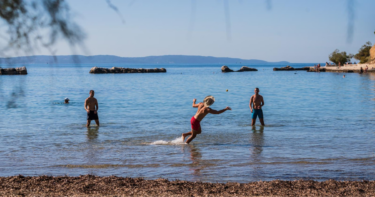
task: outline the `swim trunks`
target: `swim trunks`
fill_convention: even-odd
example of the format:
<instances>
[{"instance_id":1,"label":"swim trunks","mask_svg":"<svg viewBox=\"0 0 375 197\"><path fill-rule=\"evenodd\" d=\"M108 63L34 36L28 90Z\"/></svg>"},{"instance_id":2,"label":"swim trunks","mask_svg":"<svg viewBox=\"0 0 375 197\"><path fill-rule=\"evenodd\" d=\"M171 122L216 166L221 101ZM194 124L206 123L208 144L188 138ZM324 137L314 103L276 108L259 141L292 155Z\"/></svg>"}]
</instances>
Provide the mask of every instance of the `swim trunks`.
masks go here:
<instances>
[{"instance_id":1,"label":"swim trunks","mask_svg":"<svg viewBox=\"0 0 375 197\"><path fill-rule=\"evenodd\" d=\"M200 123L200 121L196 119L195 119L194 115L191 119L191 127L192 129L197 131L201 128Z\"/></svg>"},{"instance_id":2,"label":"swim trunks","mask_svg":"<svg viewBox=\"0 0 375 197\"><path fill-rule=\"evenodd\" d=\"M253 109L252 118L252 119L256 119L257 117L258 115L259 117L259 119L263 119L263 113L262 109Z\"/></svg>"},{"instance_id":3,"label":"swim trunks","mask_svg":"<svg viewBox=\"0 0 375 197\"><path fill-rule=\"evenodd\" d=\"M96 113L95 115L95 111L89 111L91 112L87 112L87 120L98 120L98 114Z\"/></svg>"}]
</instances>

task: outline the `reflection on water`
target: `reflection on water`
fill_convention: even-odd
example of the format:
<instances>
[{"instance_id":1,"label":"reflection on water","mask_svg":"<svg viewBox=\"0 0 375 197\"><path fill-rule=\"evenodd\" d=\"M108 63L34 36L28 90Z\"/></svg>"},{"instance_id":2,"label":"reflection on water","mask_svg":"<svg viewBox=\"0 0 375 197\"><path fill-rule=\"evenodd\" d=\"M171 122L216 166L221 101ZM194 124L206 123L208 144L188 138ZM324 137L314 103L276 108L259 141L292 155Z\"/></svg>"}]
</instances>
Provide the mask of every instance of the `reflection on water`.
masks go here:
<instances>
[{"instance_id":1,"label":"reflection on water","mask_svg":"<svg viewBox=\"0 0 375 197\"><path fill-rule=\"evenodd\" d=\"M98 138L99 128L100 127L87 127L87 136L88 142L90 142L94 141Z\"/></svg>"},{"instance_id":2,"label":"reflection on water","mask_svg":"<svg viewBox=\"0 0 375 197\"><path fill-rule=\"evenodd\" d=\"M190 161L187 163L187 166L189 166L189 171L192 173L189 173L195 176L200 176L201 174L201 169L203 169L205 167L203 162L202 161L202 155L199 149L195 146L191 144L187 144L189 145L182 146L183 153L188 157Z\"/></svg>"},{"instance_id":3,"label":"reflection on water","mask_svg":"<svg viewBox=\"0 0 375 197\"><path fill-rule=\"evenodd\" d=\"M87 160L86 165L91 166L89 165L94 165L98 163L98 157L100 153L99 152L97 144L97 140L99 131L99 127L87 127L87 138L88 142L87 149L87 155L85 156L86 160ZM88 170L89 174L94 174L95 170L94 169L90 169ZM98 166L100 166L99 164Z\"/></svg>"},{"instance_id":4,"label":"reflection on water","mask_svg":"<svg viewBox=\"0 0 375 197\"><path fill-rule=\"evenodd\" d=\"M197 148L193 145L189 145L188 148L190 152L190 158L192 162L192 168L189 170L192 170L194 175L198 175L197 176L201 175L200 172L201 168L200 164L201 165L202 154L200 152L199 148Z\"/></svg>"},{"instance_id":5,"label":"reflection on water","mask_svg":"<svg viewBox=\"0 0 375 197\"><path fill-rule=\"evenodd\" d=\"M250 155L251 159L250 160L250 164L254 164L256 165L251 165L252 173L251 171L251 176L255 179L261 179L263 172L263 168L262 164L258 164L262 162L262 155L264 143L264 126L260 126L257 128L256 126L252 126L250 137L251 148L250 149L251 153Z\"/></svg>"},{"instance_id":6,"label":"reflection on water","mask_svg":"<svg viewBox=\"0 0 375 197\"><path fill-rule=\"evenodd\" d=\"M252 126L252 132L250 137L251 141L251 146L252 144L251 151L251 156L253 161L255 162L259 162L261 159L261 154L263 150L264 141L264 137L263 133L264 129L264 126L260 126L257 130L256 126Z\"/></svg>"}]
</instances>

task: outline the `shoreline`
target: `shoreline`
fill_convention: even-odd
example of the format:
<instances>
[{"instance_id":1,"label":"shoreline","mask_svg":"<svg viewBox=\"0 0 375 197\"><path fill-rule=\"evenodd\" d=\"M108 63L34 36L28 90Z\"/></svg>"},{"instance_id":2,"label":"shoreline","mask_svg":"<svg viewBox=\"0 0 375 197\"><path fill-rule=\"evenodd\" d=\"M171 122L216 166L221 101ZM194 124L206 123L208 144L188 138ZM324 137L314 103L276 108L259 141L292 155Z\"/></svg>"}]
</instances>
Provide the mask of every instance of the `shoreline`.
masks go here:
<instances>
[{"instance_id":1,"label":"shoreline","mask_svg":"<svg viewBox=\"0 0 375 197\"><path fill-rule=\"evenodd\" d=\"M247 183L238 183L234 182L226 183L213 183L184 181L180 180L170 181L166 179L148 180L141 178L126 178L113 176L103 177L91 175L82 175L78 177L60 176L27 176L17 175L19 176L0 177L0 195L3 196L97 196L371 196L375 195L375 181L341 181L329 180L320 182L309 180L282 181L280 180L251 182Z\"/></svg>"}]
</instances>

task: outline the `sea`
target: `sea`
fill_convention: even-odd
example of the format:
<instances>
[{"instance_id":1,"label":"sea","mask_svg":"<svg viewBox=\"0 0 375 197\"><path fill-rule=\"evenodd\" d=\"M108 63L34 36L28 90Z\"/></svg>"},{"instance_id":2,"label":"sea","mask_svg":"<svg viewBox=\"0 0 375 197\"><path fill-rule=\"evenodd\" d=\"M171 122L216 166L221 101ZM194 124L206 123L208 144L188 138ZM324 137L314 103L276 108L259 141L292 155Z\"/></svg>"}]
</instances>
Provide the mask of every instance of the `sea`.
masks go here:
<instances>
[{"instance_id":1,"label":"sea","mask_svg":"<svg viewBox=\"0 0 375 197\"><path fill-rule=\"evenodd\" d=\"M160 65L78 64L32 64L11 66L27 66L28 75L0 75L0 176L22 175L27 176L77 176L89 174L100 176L141 177L147 179L160 179L212 182L242 182L281 180L299 180L304 179L322 181L330 179L339 180L375 180L375 73L314 73L303 71L273 71L272 67L281 67L286 65L252 65L258 72L243 72L221 73L221 65ZM201 123L203 132L189 144L183 144L180 134L191 131L190 119L197 111L192 106L193 99L202 102L207 95L215 96L215 102L211 107L217 111L228 106L233 109L218 115L208 114ZM167 68L167 73L105 74L90 74L89 69L93 67ZM248 102L257 86L266 103L263 108L265 127L257 121L255 126L251 126L251 114ZM100 127L96 127L94 120L86 129L86 113L83 103L93 89L99 105ZM313 66L313 64L290 64L294 67ZM227 65L236 71L243 65ZM67 96L70 100L69 104L62 103Z\"/></svg>"}]
</instances>

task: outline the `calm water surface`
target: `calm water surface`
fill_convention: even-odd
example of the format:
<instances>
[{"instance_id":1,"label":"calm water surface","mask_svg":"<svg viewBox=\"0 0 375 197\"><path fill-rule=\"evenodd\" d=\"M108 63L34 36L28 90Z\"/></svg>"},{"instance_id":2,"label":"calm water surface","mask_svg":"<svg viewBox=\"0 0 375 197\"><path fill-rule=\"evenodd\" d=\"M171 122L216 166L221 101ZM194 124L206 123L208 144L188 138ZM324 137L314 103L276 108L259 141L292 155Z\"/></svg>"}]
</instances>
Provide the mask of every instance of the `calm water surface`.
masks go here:
<instances>
[{"instance_id":1,"label":"calm water surface","mask_svg":"<svg viewBox=\"0 0 375 197\"><path fill-rule=\"evenodd\" d=\"M374 151L375 133L373 127L375 123L375 75L367 74L346 73L346 79L336 73L275 72L269 67L258 67L259 72L227 73L220 73L220 65L186 66L165 66L155 65L137 66L146 68L167 67L167 73L140 74L88 74L89 69L94 65L28 65L28 76L0 76L0 160L0 176L22 175L64 175L77 176L83 174L91 174L103 176L113 175L127 177L144 177L148 179L167 178L194 181L223 182L232 181L243 182L279 179L285 180L304 179L325 180L329 179L350 180L375 179L375 156ZM218 115L208 115L202 122L202 133L189 145L175 144L155 145L151 143L161 140L169 142L174 140L190 130L190 118L197 112L191 105L194 98L201 102L206 95L215 95L216 101L212 108L221 109L230 106L234 110ZM264 111L266 127L261 127L258 121L255 127L250 126L251 116L248 103L255 87L259 87L265 101ZM89 129L85 128L86 114L83 106L90 89L94 89L99 103L100 128L96 128L94 121ZM72 101L68 105L60 104L66 96ZM231 66L234 70L240 67ZM98 65L110 67L114 65Z\"/></svg>"}]
</instances>

